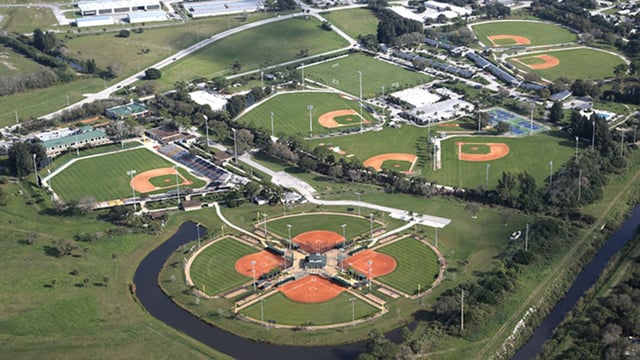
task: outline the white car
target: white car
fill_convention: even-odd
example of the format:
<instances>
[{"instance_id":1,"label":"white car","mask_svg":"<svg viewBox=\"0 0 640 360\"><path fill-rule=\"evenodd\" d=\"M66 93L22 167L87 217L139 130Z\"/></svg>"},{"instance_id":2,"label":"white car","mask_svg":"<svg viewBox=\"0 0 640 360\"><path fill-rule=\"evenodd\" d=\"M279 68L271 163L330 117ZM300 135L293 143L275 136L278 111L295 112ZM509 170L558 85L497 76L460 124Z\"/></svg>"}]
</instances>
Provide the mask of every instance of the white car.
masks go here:
<instances>
[{"instance_id":1,"label":"white car","mask_svg":"<svg viewBox=\"0 0 640 360\"><path fill-rule=\"evenodd\" d=\"M517 240L521 237L522 233L522 231L516 231L511 234L509 239L513 241Z\"/></svg>"}]
</instances>

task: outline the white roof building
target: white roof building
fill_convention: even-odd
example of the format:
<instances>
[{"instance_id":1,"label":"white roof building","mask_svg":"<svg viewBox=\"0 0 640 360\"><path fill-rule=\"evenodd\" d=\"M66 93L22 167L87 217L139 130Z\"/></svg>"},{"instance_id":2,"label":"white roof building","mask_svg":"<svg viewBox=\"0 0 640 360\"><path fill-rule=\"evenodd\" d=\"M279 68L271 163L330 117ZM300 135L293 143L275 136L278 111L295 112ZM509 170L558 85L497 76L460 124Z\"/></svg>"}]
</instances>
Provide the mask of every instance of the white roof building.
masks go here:
<instances>
[{"instance_id":1,"label":"white roof building","mask_svg":"<svg viewBox=\"0 0 640 360\"><path fill-rule=\"evenodd\" d=\"M189 15L194 18L240 13L257 11L262 9L262 2L255 0L216 0L212 1L184 2L183 5L184 9L188 11Z\"/></svg>"},{"instance_id":2,"label":"white roof building","mask_svg":"<svg viewBox=\"0 0 640 360\"><path fill-rule=\"evenodd\" d=\"M127 16L129 23L133 24L140 23L153 22L160 21L164 21L168 20L167 15L164 11L147 11L143 12L129 12Z\"/></svg>"},{"instance_id":3,"label":"white roof building","mask_svg":"<svg viewBox=\"0 0 640 360\"><path fill-rule=\"evenodd\" d=\"M84 27L103 26L111 25L115 24L115 19L110 16L91 16L89 17L76 19L76 26L80 28Z\"/></svg>"},{"instance_id":4,"label":"white roof building","mask_svg":"<svg viewBox=\"0 0 640 360\"><path fill-rule=\"evenodd\" d=\"M189 95L193 101L200 105L209 105L213 111L220 111L224 109L226 104L228 100L222 95L203 90L197 90L199 91L190 92Z\"/></svg>"},{"instance_id":5,"label":"white roof building","mask_svg":"<svg viewBox=\"0 0 640 360\"><path fill-rule=\"evenodd\" d=\"M77 5L82 16L105 15L120 13L125 13L137 11L157 10L161 10L160 0L89 0L87 1L79 1Z\"/></svg>"}]
</instances>

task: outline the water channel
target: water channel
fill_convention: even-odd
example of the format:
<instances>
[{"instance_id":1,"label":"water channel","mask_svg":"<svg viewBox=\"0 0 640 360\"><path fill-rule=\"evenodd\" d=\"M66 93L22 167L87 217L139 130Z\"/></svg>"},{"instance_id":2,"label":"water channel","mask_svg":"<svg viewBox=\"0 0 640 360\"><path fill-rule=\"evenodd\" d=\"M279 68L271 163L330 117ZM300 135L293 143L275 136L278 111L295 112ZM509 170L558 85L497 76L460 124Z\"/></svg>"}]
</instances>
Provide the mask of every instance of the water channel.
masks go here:
<instances>
[{"instance_id":1,"label":"water channel","mask_svg":"<svg viewBox=\"0 0 640 360\"><path fill-rule=\"evenodd\" d=\"M563 298L558 301L552 310L534 332L531 337L516 353L512 359L515 360L523 360L534 359L541 350L545 342L551 338L555 329L565 318L568 312L572 310L577 302L591 286L592 287L611 258L614 255L624 247L634 236L640 224L640 205L637 205L633 210L630 216L612 236L607 241L594 257L590 263L581 271L575 281Z\"/></svg>"}]
</instances>

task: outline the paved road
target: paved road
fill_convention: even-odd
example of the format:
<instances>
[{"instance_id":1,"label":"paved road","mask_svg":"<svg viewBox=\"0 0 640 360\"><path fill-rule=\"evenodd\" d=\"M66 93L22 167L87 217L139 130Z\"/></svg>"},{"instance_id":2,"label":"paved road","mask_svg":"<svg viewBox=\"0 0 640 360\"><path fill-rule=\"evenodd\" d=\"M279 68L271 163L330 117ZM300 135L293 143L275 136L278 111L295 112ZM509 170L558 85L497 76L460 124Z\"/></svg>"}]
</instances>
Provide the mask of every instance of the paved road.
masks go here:
<instances>
[{"instance_id":1,"label":"paved road","mask_svg":"<svg viewBox=\"0 0 640 360\"><path fill-rule=\"evenodd\" d=\"M438 228L442 228L448 225L451 221L451 219L428 215L423 215L420 217L409 216L408 210L394 208L370 203L362 201L346 200L321 200L314 197L316 191L311 185L283 171L274 171L254 161L247 152L237 159L271 176L272 178L272 183L288 188L292 188L304 196L310 203L322 205L333 206L363 207L385 212L390 213L392 217L415 223Z\"/></svg>"}]
</instances>

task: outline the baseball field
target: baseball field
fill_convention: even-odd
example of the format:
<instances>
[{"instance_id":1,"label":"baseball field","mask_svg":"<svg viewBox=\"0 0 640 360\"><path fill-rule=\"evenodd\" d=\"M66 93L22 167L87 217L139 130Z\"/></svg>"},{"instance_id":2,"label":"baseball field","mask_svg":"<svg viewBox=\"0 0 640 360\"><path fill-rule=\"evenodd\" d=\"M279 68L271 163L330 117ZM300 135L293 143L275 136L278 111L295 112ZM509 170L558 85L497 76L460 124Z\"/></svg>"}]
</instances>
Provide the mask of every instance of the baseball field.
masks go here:
<instances>
[{"instance_id":1,"label":"baseball field","mask_svg":"<svg viewBox=\"0 0 640 360\"><path fill-rule=\"evenodd\" d=\"M377 278L381 282L410 295L416 293L419 286L421 290L427 289L437 276L439 271L439 264L437 256L434 251L418 240L412 238L408 238L390 244L378 249L379 252L393 257L397 261L397 266L394 271L387 275Z\"/></svg>"},{"instance_id":2,"label":"baseball field","mask_svg":"<svg viewBox=\"0 0 640 360\"><path fill-rule=\"evenodd\" d=\"M172 163L146 149L134 149L134 150L81 159L69 166L50 180L50 184L53 190L65 201L82 199L89 196L97 201L111 200L132 196L131 179L127 172L134 169L138 174L155 169L165 169L170 170ZM183 169L179 167L179 181L185 185L190 182L190 188L198 188L205 185L204 181L196 178ZM165 183L167 188L175 184L175 174L172 182Z\"/></svg>"},{"instance_id":3,"label":"baseball field","mask_svg":"<svg viewBox=\"0 0 640 360\"><path fill-rule=\"evenodd\" d=\"M573 49L538 52L519 55L507 58L508 62L525 71L533 71L537 73L543 78L553 81L561 77L567 78L571 80L580 79L598 80L613 77L613 71L615 66L626 63L621 58L611 53L591 48L571 48Z\"/></svg>"},{"instance_id":4,"label":"baseball field","mask_svg":"<svg viewBox=\"0 0 640 360\"><path fill-rule=\"evenodd\" d=\"M333 92L309 92L288 93L280 94L269 99L241 117L236 121L250 123L270 131L271 127L271 112L273 112L275 134L294 134L302 136L309 136L310 115L307 106L313 105L311 112L313 135L333 133L344 130L360 128L359 105L355 98L348 98ZM321 125L322 115L341 110L349 110L351 120L342 119L343 124L337 127L328 127ZM365 120L364 127L370 126L374 119L364 109L362 114ZM351 126L347 123L354 124Z\"/></svg>"},{"instance_id":5,"label":"baseball field","mask_svg":"<svg viewBox=\"0 0 640 360\"><path fill-rule=\"evenodd\" d=\"M471 25L473 31L478 39L483 45L493 47L508 47L518 45L533 46L559 44L573 42L577 40L577 35L567 29L555 24L545 22L517 20L495 21L487 22Z\"/></svg>"},{"instance_id":6,"label":"baseball field","mask_svg":"<svg viewBox=\"0 0 640 360\"><path fill-rule=\"evenodd\" d=\"M379 21L372 10L365 8L355 8L351 9L322 13L322 16L335 26L338 27L353 38L358 38L359 35L376 34Z\"/></svg>"},{"instance_id":7,"label":"baseball field","mask_svg":"<svg viewBox=\"0 0 640 360\"><path fill-rule=\"evenodd\" d=\"M325 62L305 68L305 77L319 82L327 86L335 88L351 94L355 97L359 96L359 70L362 74L362 84L363 98L370 98L382 92L382 87L384 87L386 95L399 89L422 84L434 80L430 76L405 68L385 62L363 54L352 54L331 61Z\"/></svg>"},{"instance_id":8,"label":"baseball field","mask_svg":"<svg viewBox=\"0 0 640 360\"><path fill-rule=\"evenodd\" d=\"M291 225L291 232L292 238L298 235L306 232L319 230L330 231L342 234L342 224L346 224L345 231L347 238L351 238L366 233L370 231L370 219L337 214L305 214L272 220L267 222L268 230L284 238L288 238L288 231L287 224ZM374 231L381 226L374 222L373 227ZM362 212L363 215L367 216L369 212Z\"/></svg>"}]
</instances>

